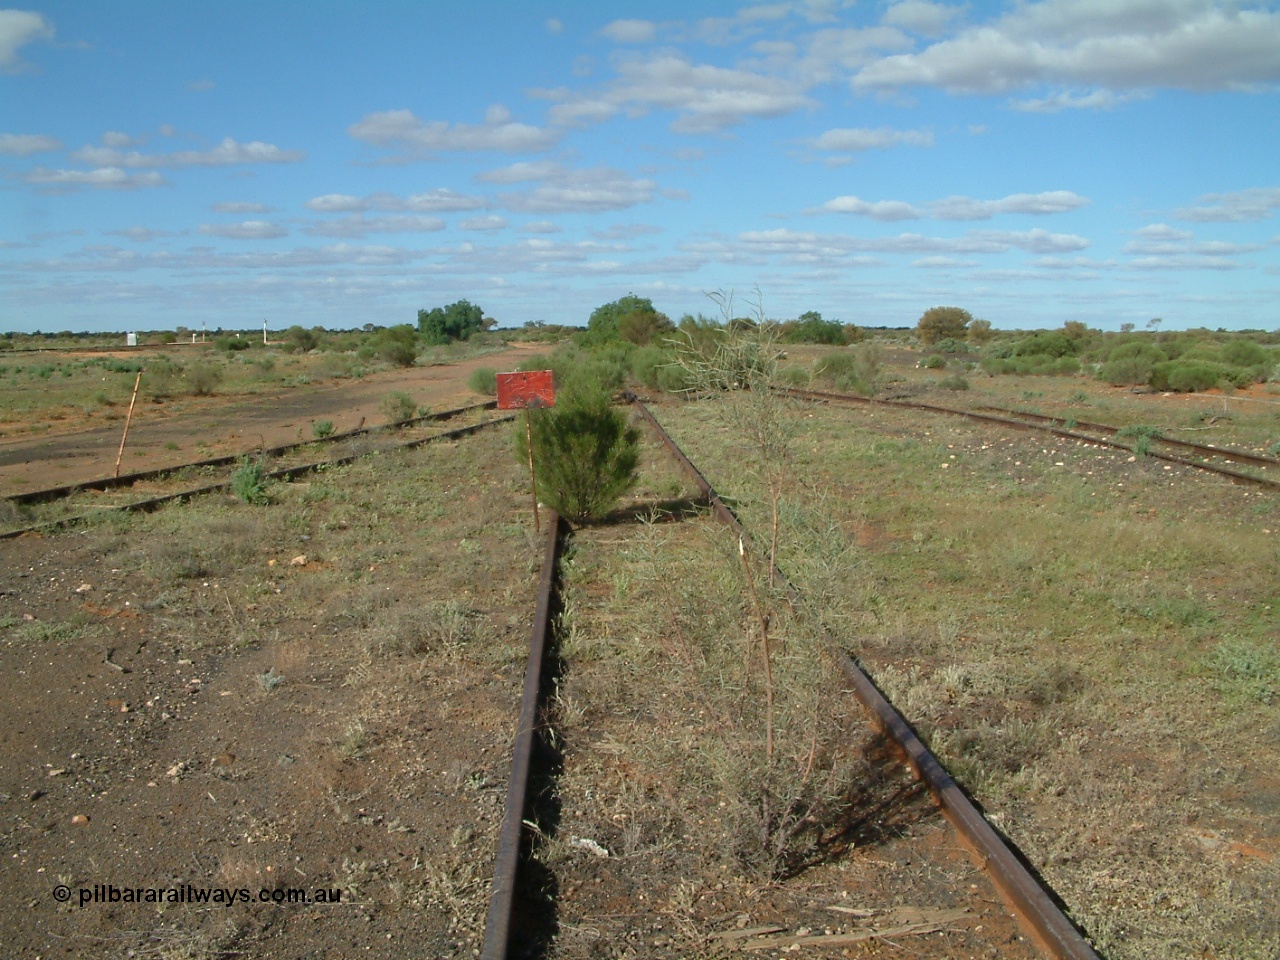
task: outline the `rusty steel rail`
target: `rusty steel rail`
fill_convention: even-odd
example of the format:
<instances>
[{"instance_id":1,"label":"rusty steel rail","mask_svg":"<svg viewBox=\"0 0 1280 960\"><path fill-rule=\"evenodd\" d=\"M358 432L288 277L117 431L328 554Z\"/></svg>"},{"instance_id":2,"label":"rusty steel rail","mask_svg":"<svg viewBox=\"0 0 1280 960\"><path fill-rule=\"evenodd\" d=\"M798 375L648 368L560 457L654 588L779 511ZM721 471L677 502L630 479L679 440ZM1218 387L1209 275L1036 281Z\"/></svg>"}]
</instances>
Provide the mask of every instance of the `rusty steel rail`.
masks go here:
<instances>
[{"instance_id":1,"label":"rusty steel rail","mask_svg":"<svg viewBox=\"0 0 1280 960\"><path fill-rule=\"evenodd\" d=\"M1152 437L1153 441L1205 458L1216 457L1232 462L1236 461L1263 468L1280 468L1280 460L1230 448L1221 448L1157 435ZM1065 429L1069 422L1074 423L1075 428L1102 433L1111 436L1118 434L1122 428L1082 420L1054 417L1022 411L983 405L982 410L1051 425L1061 423Z\"/></svg>"},{"instance_id":2,"label":"rusty steel rail","mask_svg":"<svg viewBox=\"0 0 1280 960\"><path fill-rule=\"evenodd\" d=\"M92 518L114 512L150 512L169 503L230 489L233 481L228 480L113 506L101 507L88 513L62 518L8 531L0 531L0 540L12 539L26 534L63 529ZM400 444L387 450L362 452L338 458L279 469L265 474L264 479L287 481L324 469L347 465L374 453L413 449L431 443L465 437L487 427L511 421L515 415L507 415Z\"/></svg>"},{"instance_id":3,"label":"rusty steel rail","mask_svg":"<svg viewBox=\"0 0 1280 960\"><path fill-rule=\"evenodd\" d=\"M872 399L824 391L803 390L795 388L780 388L779 392L787 396L821 402L829 402L910 409L961 417L982 423L1029 432L1048 433L1061 438L1094 444L1129 453L1135 452L1132 447L1119 442L1048 425L1007 418L984 413L904 400ZM1226 477L1237 483L1248 484L1274 490L1280 489L1280 479L1257 476L1229 468L1149 449L1144 455L1152 459L1213 473ZM1221 450L1214 455L1226 456ZM1022 415L1012 411L1017 417Z\"/></svg>"},{"instance_id":4,"label":"rusty steel rail","mask_svg":"<svg viewBox=\"0 0 1280 960\"><path fill-rule=\"evenodd\" d=\"M904 718L857 663L827 637L830 648L858 698L876 726L898 746L914 775L926 785L943 813L991 879L1028 935L1055 960L1099 960L1098 955L1007 838L999 834ZM744 526L641 401L628 397L637 410L707 498L718 518L727 523L748 544L751 540ZM776 566L773 573L795 603L800 601L799 593Z\"/></svg>"},{"instance_id":5,"label":"rusty steel rail","mask_svg":"<svg viewBox=\"0 0 1280 960\"><path fill-rule=\"evenodd\" d=\"M558 604L558 562L568 527L554 511L548 509L541 575L519 717L513 747L513 755L503 819L501 825L484 940L481 955L482 960L507 960L510 952L516 892L524 838L525 812L528 800L528 783L537 731L540 726L544 684L543 675L552 623Z\"/></svg>"},{"instance_id":6,"label":"rusty steel rail","mask_svg":"<svg viewBox=\"0 0 1280 960\"><path fill-rule=\"evenodd\" d=\"M103 491L159 478L188 469L229 466L251 452L247 452L212 458L78 483L9 495L2 498L17 506L43 503L65 498L82 491ZM480 403L414 418L400 423L363 427L330 436L258 450L258 456L280 456L308 446L333 443L390 430L449 420L471 412L496 408L496 400Z\"/></svg>"}]
</instances>

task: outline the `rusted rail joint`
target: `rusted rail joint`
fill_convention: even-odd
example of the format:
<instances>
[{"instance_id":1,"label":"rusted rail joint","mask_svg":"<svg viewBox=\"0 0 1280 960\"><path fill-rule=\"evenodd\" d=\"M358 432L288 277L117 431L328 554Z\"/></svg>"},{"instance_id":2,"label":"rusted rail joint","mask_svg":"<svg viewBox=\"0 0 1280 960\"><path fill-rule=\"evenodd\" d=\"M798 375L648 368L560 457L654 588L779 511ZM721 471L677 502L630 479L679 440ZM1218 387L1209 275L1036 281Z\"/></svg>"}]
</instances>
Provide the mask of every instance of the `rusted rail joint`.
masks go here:
<instances>
[{"instance_id":1,"label":"rusted rail joint","mask_svg":"<svg viewBox=\"0 0 1280 960\"><path fill-rule=\"evenodd\" d=\"M828 639L828 643L858 698L878 728L900 748L914 774L927 786L942 811L990 877L1029 936L1055 960L1100 960L1097 954L1055 900L1050 891L1033 874L1009 842L995 830L899 712L857 663ZM639 398L628 398L708 499L717 516L750 542L741 523ZM777 567L773 572L795 602L800 595Z\"/></svg>"}]
</instances>

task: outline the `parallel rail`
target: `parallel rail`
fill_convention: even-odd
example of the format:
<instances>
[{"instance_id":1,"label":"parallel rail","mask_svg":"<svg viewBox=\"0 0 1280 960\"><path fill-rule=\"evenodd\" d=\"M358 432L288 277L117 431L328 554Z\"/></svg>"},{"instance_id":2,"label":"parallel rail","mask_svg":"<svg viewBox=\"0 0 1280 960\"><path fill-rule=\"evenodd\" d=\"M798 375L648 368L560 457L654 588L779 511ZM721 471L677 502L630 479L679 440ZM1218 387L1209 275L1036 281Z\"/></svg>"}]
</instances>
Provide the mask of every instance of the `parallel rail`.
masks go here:
<instances>
[{"instance_id":1,"label":"parallel rail","mask_svg":"<svg viewBox=\"0 0 1280 960\"><path fill-rule=\"evenodd\" d=\"M387 431L453 419L468 413L496 408L496 400L480 403L411 419L398 424L363 427L326 437L269 448L185 463L56 487L8 495L3 499L16 506L24 506L50 502L68 497L80 492L104 491L162 478L185 470L229 466L238 462L245 456L254 453L262 457L279 457L304 448L335 443Z\"/></svg>"},{"instance_id":2,"label":"parallel rail","mask_svg":"<svg viewBox=\"0 0 1280 960\"><path fill-rule=\"evenodd\" d=\"M788 396L813 401L910 409L961 417L982 423L1029 432L1047 433L1061 438L1090 443L1130 453L1134 452L1132 447L1112 439L1102 438L1051 425L1056 420L1007 410L1011 417L903 400L872 399L833 392L785 388L779 391ZM1168 463L1210 472L1226 477L1234 482L1275 490L1280 489L1280 479L1249 474L1226 466L1208 463L1156 450L1147 450L1145 456ZM1280 468L1280 461L1232 450L1208 447L1160 438L1159 442L1177 446L1194 448L1198 455L1218 457ZM1118 428L1107 427L1098 432L1118 432ZM1033 419L1050 421L1046 423L1028 421Z\"/></svg>"},{"instance_id":3,"label":"parallel rail","mask_svg":"<svg viewBox=\"0 0 1280 960\"><path fill-rule=\"evenodd\" d=\"M149 512L169 503L228 490L233 486L230 479L116 505L99 507L87 513L70 516L0 532L0 540L12 539L27 534L66 528L95 517L114 512ZM349 464L377 452L413 449L431 443L461 438L485 428L512 420L515 415L507 415L409 441L375 451L365 451L341 457L295 465L266 473L264 478L287 482L317 471ZM180 467L160 472L164 475L184 468ZM230 458L234 463L238 458Z\"/></svg>"},{"instance_id":4,"label":"parallel rail","mask_svg":"<svg viewBox=\"0 0 1280 960\"><path fill-rule=\"evenodd\" d=\"M1037 878L1015 847L989 824L978 808L913 730L907 721L849 655L830 642L833 655L851 684L854 692L878 728L898 746L915 775L925 784L941 809L988 874L1025 930L1054 960L1099 960L1098 955L1063 911L1051 891ZM714 513L748 544L752 541L746 528L641 401L630 398L639 413L710 502ZM799 593L775 565L773 576L786 590L795 603L800 601Z\"/></svg>"}]
</instances>

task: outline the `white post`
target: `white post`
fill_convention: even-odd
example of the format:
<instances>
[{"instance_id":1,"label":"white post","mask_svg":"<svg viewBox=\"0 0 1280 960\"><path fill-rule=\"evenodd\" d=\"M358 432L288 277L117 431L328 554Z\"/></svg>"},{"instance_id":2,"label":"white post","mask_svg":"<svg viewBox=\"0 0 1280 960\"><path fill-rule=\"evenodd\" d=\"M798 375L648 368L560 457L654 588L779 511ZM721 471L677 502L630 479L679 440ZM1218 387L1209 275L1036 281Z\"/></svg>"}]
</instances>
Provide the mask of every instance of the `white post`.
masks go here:
<instances>
[{"instance_id":1,"label":"white post","mask_svg":"<svg viewBox=\"0 0 1280 960\"><path fill-rule=\"evenodd\" d=\"M268 342L267 337L267 322L264 318L263 325L263 341L265 346Z\"/></svg>"}]
</instances>

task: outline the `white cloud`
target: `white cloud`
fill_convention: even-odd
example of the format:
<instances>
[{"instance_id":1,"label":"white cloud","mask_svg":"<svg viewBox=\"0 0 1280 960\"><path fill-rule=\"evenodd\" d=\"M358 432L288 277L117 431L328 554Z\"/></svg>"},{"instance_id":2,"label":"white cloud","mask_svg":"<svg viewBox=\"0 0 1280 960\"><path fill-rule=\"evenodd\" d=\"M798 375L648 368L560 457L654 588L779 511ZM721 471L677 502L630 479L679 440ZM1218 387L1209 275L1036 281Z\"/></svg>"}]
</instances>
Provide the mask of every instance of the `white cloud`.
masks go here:
<instances>
[{"instance_id":1,"label":"white cloud","mask_svg":"<svg viewBox=\"0 0 1280 960\"><path fill-rule=\"evenodd\" d=\"M23 178L26 182L54 189L73 189L79 187L90 187L102 189L134 189L159 186L165 182L160 174L153 171L131 174L117 167L110 167L87 171L81 170L49 169L41 167L31 171Z\"/></svg>"},{"instance_id":2,"label":"white cloud","mask_svg":"<svg viewBox=\"0 0 1280 960\"><path fill-rule=\"evenodd\" d=\"M306 202L305 206L313 211L326 213L363 211L370 208L369 201L355 196L340 194L327 194L312 199Z\"/></svg>"},{"instance_id":3,"label":"white cloud","mask_svg":"<svg viewBox=\"0 0 1280 960\"><path fill-rule=\"evenodd\" d=\"M140 226L119 230L108 231L108 234L122 236L135 242L150 242L156 239L172 237L178 235L172 232L151 230Z\"/></svg>"},{"instance_id":4,"label":"white cloud","mask_svg":"<svg viewBox=\"0 0 1280 960\"><path fill-rule=\"evenodd\" d=\"M258 213L259 214L269 212L271 208L264 204L256 202L220 202L212 205L212 210L219 213L242 214Z\"/></svg>"},{"instance_id":5,"label":"white cloud","mask_svg":"<svg viewBox=\"0 0 1280 960\"><path fill-rule=\"evenodd\" d=\"M39 12L7 9L0 11L0 71L13 72L21 69L24 65L18 55L19 48L38 40L52 40L55 35L55 29L52 23Z\"/></svg>"},{"instance_id":6,"label":"white cloud","mask_svg":"<svg viewBox=\"0 0 1280 960\"><path fill-rule=\"evenodd\" d=\"M887 201L869 202L852 195L847 195L832 199L823 205L822 210L835 213L847 213L882 221L896 221L918 219L923 216L920 210L907 203L900 201Z\"/></svg>"},{"instance_id":7,"label":"white cloud","mask_svg":"<svg viewBox=\"0 0 1280 960\"><path fill-rule=\"evenodd\" d=\"M934 146L934 137L931 131L919 130L899 130L888 128L839 128L826 131L810 142L815 149L845 152L884 149L903 145L907 146L930 147Z\"/></svg>"},{"instance_id":8,"label":"white cloud","mask_svg":"<svg viewBox=\"0 0 1280 960\"><path fill-rule=\"evenodd\" d=\"M899 27L924 36L933 37L942 35L953 19L963 14L963 8L919 0L902 0L889 7L883 17L883 22L889 25Z\"/></svg>"},{"instance_id":9,"label":"white cloud","mask_svg":"<svg viewBox=\"0 0 1280 960\"><path fill-rule=\"evenodd\" d=\"M656 35L656 24L651 21L638 19L620 19L611 22L601 29L601 35L618 43L636 44L652 42Z\"/></svg>"},{"instance_id":10,"label":"white cloud","mask_svg":"<svg viewBox=\"0 0 1280 960\"><path fill-rule=\"evenodd\" d=\"M1060 190L1031 194L1013 194L997 200L977 200L962 196L953 196L930 204L931 215L937 219L950 220L974 220L989 219L997 215L1009 213L1043 215L1066 212L1086 206L1090 203L1088 199L1073 192Z\"/></svg>"},{"instance_id":11,"label":"white cloud","mask_svg":"<svg viewBox=\"0 0 1280 960\"><path fill-rule=\"evenodd\" d=\"M471 231L491 231L505 229L508 225L508 220L498 215L486 215L461 220L457 225L461 229Z\"/></svg>"},{"instance_id":12,"label":"white cloud","mask_svg":"<svg viewBox=\"0 0 1280 960\"><path fill-rule=\"evenodd\" d=\"M51 136L35 134L13 134L5 133L0 135L0 155L27 156L41 152L50 152L60 150L63 145L59 140Z\"/></svg>"},{"instance_id":13,"label":"white cloud","mask_svg":"<svg viewBox=\"0 0 1280 960\"><path fill-rule=\"evenodd\" d=\"M304 228L303 232L309 235L348 238L362 238L374 233L396 233L437 232L445 229L446 223L441 218L417 215L400 215L369 217L362 214L352 214L337 220L314 223Z\"/></svg>"},{"instance_id":14,"label":"white cloud","mask_svg":"<svg viewBox=\"0 0 1280 960\"><path fill-rule=\"evenodd\" d=\"M1134 231L1136 235L1149 241L1177 242L1191 240L1194 236L1191 232L1176 229L1162 223L1147 226Z\"/></svg>"},{"instance_id":15,"label":"white cloud","mask_svg":"<svg viewBox=\"0 0 1280 960\"><path fill-rule=\"evenodd\" d=\"M440 121L427 122L419 119L410 110L395 110L369 114L347 129L352 137L385 149L399 151L412 158L447 151L539 152L551 148L561 136L556 131L511 121L509 112L503 106L489 107L484 124L479 125L451 124Z\"/></svg>"},{"instance_id":16,"label":"white cloud","mask_svg":"<svg viewBox=\"0 0 1280 960\"><path fill-rule=\"evenodd\" d=\"M277 239L288 235L288 231L279 225L267 221L255 220L249 220L238 224L218 225L201 225L198 230L201 235L235 239L253 239L257 240L272 239Z\"/></svg>"},{"instance_id":17,"label":"white cloud","mask_svg":"<svg viewBox=\"0 0 1280 960\"><path fill-rule=\"evenodd\" d=\"M549 33L557 35L562 34L564 30L563 22L556 18L550 18L545 21L544 26Z\"/></svg>"},{"instance_id":18,"label":"white cloud","mask_svg":"<svg viewBox=\"0 0 1280 960\"><path fill-rule=\"evenodd\" d=\"M477 182L504 184L538 181L561 174L564 169L562 165L553 161L517 162L503 168L483 172L474 177Z\"/></svg>"},{"instance_id":19,"label":"white cloud","mask_svg":"<svg viewBox=\"0 0 1280 960\"><path fill-rule=\"evenodd\" d=\"M553 222L544 220L526 222L519 228L521 232L535 234L550 234L562 232L562 228Z\"/></svg>"},{"instance_id":20,"label":"white cloud","mask_svg":"<svg viewBox=\"0 0 1280 960\"><path fill-rule=\"evenodd\" d=\"M305 152L281 150L278 146L258 141L241 144L231 138L226 138L216 147L201 151L182 151L165 154L145 154L137 151L125 152L113 146L86 146L71 154L75 160L100 167L153 168L208 167L264 163L282 163L299 162L305 159ZM108 136L123 137L122 133Z\"/></svg>"},{"instance_id":21,"label":"white cloud","mask_svg":"<svg viewBox=\"0 0 1280 960\"><path fill-rule=\"evenodd\" d=\"M1084 94L1067 91L1059 92L1043 98L1009 101L1011 107L1021 112L1034 113L1056 113L1064 110L1077 109L1102 110L1111 109L1136 100L1147 99L1148 93L1141 91L1120 94L1107 90L1095 90Z\"/></svg>"},{"instance_id":22,"label":"white cloud","mask_svg":"<svg viewBox=\"0 0 1280 960\"><path fill-rule=\"evenodd\" d=\"M308 201L304 206L313 211L323 213L353 213L371 210L394 211L409 211L423 213L457 212L480 209L486 202L477 197L465 195L449 189L440 188L404 198L387 193L378 193L363 197L341 194L327 194Z\"/></svg>"},{"instance_id":23,"label":"white cloud","mask_svg":"<svg viewBox=\"0 0 1280 960\"><path fill-rule=\"evenodd\" d=\"M604 230L593 231L593 236L605 240L628 240L643 236L663 233L663 228L654 225L638 224L618 224Z\"/></svg>"},{"instance_id":24,"label":"white cloud","mask_svg":"<svg viewBox=\"0 0 1280 960\"><path fill-rule=\"evenodd\" d=\"M1199 90L1219 90L1271 84L1280 78L1280 13L1205 0L1045 0L1020 4L986 24L973 26L917 52L894 55L862 67L853 78L854 89L870 90L918 85L939 87L955 93L1000 93L1038 84L1128 90L1158 87Z\"/></svg>"},{"instance_id":25,"label":"white cloud","mask_svg":"<svg viewBox=\"0 0 1280 960\"><path fill-rule=\"evenodd\" d=\"M816 106L797 81L743 70L694 63L680 54L662 53L643 58L629 58L619 62L617 78L600 91L576 96L563 89L530 91L532 95L560 101L548 112L554 124L571 125L604 121L622 112L638 117L653 109L668 109L678 114L671 129L687 133L713 133L753 118L777 117Z\"/></svg>"},{"instance_id":26,"label":"white cloud","mask_svg":"<svg viewBox=\"0 0 1280 960\"><path fill-rule=\"evenodd\" d=\"M1013 194L997 200L978 200L961 196L954 196L928 203L925 210L902 201L866 201L854 195L841 196L828 201L819 209L823 212L852 214L883 221L918 219L928 216L940 220L985 220L1003 214L1045 215L1066 212L1089 205L1088 199L1070 191L1049 191L1037 194Z\"/></svg>"},{"instance_id":27,"label":"white cloud","mask_svg":"<svg viewBox=\"0 0 1280 960\"><path fill-rule=\"evenodd\" d=\"M501 194L498 200L510 211L526 213L597 212L622 209L653 201L657 186L653 180L636 179L621 171L605 167L570 169L557 164L537 179L537 186L525 191Z\"/></svg>"},{"instance_id":28,"label":"white cloud","mask_svg":"<svg viewBox=\"0 0 1280 960\"><path fill-rule=\"evenodd\" d=\"M115 148L122 148L135 145L136 142L133 137L121 132L113 131L107 131L102 136L102 141L105 146Z\"/></svg>"},{"instance_id":29,"label":"white cloud","mask_svg":"<svg viewBox=\"0 0 1280 960\"><path fill-rule=\"evenodd\" d=\"M1199 198L1199 206L1179 210L1175 214L1179 219L1200 222L1244 222L1271 219L1280 205L1280 187L1252 188L1233 192L1209 194Z\"/></svg>"}]
</instances>

